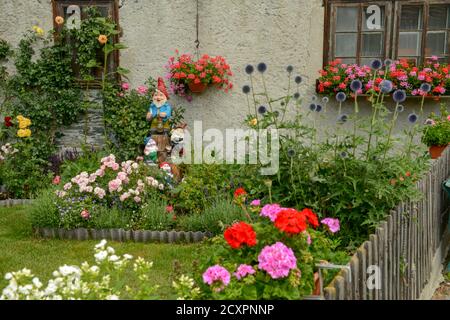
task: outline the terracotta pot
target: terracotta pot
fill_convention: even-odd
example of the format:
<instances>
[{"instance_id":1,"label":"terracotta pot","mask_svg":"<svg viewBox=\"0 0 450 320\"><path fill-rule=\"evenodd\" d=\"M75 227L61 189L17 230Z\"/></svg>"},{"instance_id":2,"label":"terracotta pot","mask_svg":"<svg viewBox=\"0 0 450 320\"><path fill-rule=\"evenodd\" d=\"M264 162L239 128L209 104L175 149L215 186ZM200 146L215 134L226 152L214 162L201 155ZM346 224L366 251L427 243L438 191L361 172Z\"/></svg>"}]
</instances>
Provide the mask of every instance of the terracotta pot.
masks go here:
<instances>
[{"instance_id":1,"label":"terracotta pot","mask_svg":"<svg viewBox=\"0 0 450 320\"><path fill-rule=\"evenodd\" d=\"M431 156L432 159L436 159L440 157L442 153L445 149L448 146L433 146L429 147L429 152Z\"/></svg>"},{"instance_id":2,"label":"terracotta pot","mask_svg":"<svg viewBox=\"0 0 450 320\"><path fill-rule=\"evenodd\" d=\"M201 93L206 89L207 85L203 83L196 84L192 82L191 81L188 85L189 88L191 92L196 93Z\"/></svg>"}]
</instances>

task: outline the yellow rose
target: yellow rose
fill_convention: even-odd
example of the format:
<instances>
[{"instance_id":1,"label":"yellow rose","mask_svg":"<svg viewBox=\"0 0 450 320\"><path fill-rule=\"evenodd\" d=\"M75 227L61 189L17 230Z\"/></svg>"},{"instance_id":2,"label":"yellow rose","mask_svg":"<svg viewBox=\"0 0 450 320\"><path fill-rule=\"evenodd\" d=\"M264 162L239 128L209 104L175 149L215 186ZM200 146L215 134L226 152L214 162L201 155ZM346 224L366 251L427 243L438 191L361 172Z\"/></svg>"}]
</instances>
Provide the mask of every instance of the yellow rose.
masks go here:
<instances>
[{"instance_id":1,"label":"yellow rose","mask_svg":"<svg viewBox=\"0 0 450 320\"><path fill-rule=\"evenodd\" d=\"M18 121L23 121L25 119L22 115L18 115L17 117Z\"/></svg>"},{"instance_id":2,"label":"yellow rose","mask_svg":"<svg viewBox=\"0 0 450 320\"><path fill-rule=\"evenodd\" d=\"M99 43L103 45L107 43L108 39L106 35L100 35L98 38Z\"/></svg>"},{"instance_id":3,"label":"yellow rose","mask_svg":"<svg viewBox=\"0 0 450 320\"><path fill-rule=\"evenodd\" d=\"M31 125L31 120L27 118L22 119L24 120L19 121L19 128L21 129L25 129Z\"/></svg>"},{"instance_id":4,"label":"yellow rose","mask_svg":"<svg viewBox=\"0 0 450 320\"><path fill-rule=\"evenodd\" d=\"M258 122L257 118L254 118L248 122L250 124L248 125L255 126L256 126Z\"/></svg>"},{"instance_id":5,"label":"yellow rose","mask_svg":"<svg viewBox=\"0 0 450 320\"><path fill-rule=\"evenodd\" d=\"M43 36L44 34L44 30L41 28L37 26L33 26L33 28L34 32L40 36Z\"/></svg>"},{"instance_id":6,"label":"yellow rose","mask_svg":"<svg viewBox=\"0 0 450 320\"><path fill-rule=\"evenodd\" d=\"M30 137L31 135L31 130L29 129L19 129L17 133L17 136L21 138Z\"/></svg>"},{"instance_id":7,"label":"yellow rose","mask_svg":"<svg viewBox=\"0 0 450 320\"><path fill-rule=\"evenodd\" d=\"M58 25L62 25L64 22L64 18L60 16L57 16L55 19L55 21Z\"/></svg>"}]
</instances>

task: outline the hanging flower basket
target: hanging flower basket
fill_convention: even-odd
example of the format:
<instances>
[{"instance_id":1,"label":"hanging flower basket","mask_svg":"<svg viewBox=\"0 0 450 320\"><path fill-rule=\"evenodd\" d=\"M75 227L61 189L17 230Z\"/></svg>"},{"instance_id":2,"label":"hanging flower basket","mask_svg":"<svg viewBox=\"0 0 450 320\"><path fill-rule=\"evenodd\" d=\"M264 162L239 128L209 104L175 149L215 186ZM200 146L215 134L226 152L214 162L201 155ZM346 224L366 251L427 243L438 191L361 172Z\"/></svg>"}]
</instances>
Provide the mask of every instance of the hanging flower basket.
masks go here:
<instances>
[{"instance_id":1,"label":"hanging flower basket","mask_svg":"<svg viewBox=\"0 0 450 320\"><path fill-rule=\"evenodd\" d=\"M192 93L202 93L207 87L207 85L203 83L201 83L195 84L194 82L190 82L188 85L189 89Z\"/></svg>"},{"instance_id":2,"label":"hanging flower basket","mask_svg":"<svg viewBox=\"0 0 450 320\"><path fill-rule=\"evenodd\" d=\"M190 100L190 93L201 93L210 87L227 92L234 87L230 79L233 74L229 65L223 57L219 56L212 57L206 54L195 60L193 56L189 54L185 54L179 55L177 50L176 55L170 58L166 66L168 73L166 77L170 82L171 93L184 97Z\"/></svg>"}]
</instances>

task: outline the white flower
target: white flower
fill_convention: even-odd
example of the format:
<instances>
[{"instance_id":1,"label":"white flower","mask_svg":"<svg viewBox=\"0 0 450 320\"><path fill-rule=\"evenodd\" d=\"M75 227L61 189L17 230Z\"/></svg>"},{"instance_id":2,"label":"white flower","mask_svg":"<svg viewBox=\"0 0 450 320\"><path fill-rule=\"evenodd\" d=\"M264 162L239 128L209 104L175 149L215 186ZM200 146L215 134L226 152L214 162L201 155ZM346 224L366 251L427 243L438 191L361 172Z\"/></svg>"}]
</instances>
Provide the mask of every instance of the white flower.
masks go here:
<instances>
[{"instance_id":1,"label":"white flower","mask_svg":"<svg viewBox=\"0 0 450 320\"><path fill-rule=\"evenodd\" d=\"M99 252L94 255L94 256L96 260L96 261L100 262L104 260L104 258L105 260L108 254L107 251L99 251Z\"/></svg>"},{"instance_id":2,"label":"white flower","mask_svg":"<svg viewBox=\"0 0 450 320\"><path fill-rule=\"evenodd\" d=\"M136 163L134 163L130 166L134 169L138 169L138 164Z\"/></svg>"},{"instance_id":3,"label":"white flower","mask_svg":"<svg viewBox=\"0 0 450 320\"><path fill-rule=\"evenodd\" d=\"M159 188L160 190L164 190L164 185L163 184L159 184Z\"/></svg>"},{"instance_id":4,"label":"white flower","mask_svg":"<svg viewBox=\"0 0 450 320\"><path fill-rule=\"evenodd\" d=\"M120 258L116 255L111 255L108 259L109 261L114 262L118 261L119 259Z\"/></svg>"},{"instance_id":5,"label":"white flower","mask_svg":"<svg viewBox=\"0 0 450 320\"><path fill-rule=\"evenodd\" d=\"M42 283L40 281L37 277L34 277L32 280L33 283L36 288L38 288L42 287Z\"/></svg>"},{"instance_id":6,"label":"white flower","mask_svg":"<svg viewBox=\"0 0 450 320\"><path fill-rule=\"evenodd\" d=\"M6 279L4 280L9 280L13 278L13 277L12 273L6 273L4 278Z\"/></svg>"},{"instance_id":7,"label":"white flower","mask_svg":"<svg viewBox=\"0 0 450 320\"><path fill-rule=\"evenodd\" d=\"M107 247L107 252L110 254L115 254L115 250L111 247Z\"/></svg>"},{"instance_id":8,"label":"white flower","mask_svg":"<svg viewBox=\"0 0 450 320\"><path fill-rule=\"evenodd\" d=\"M106 297L106 300L119 300L119 297L116 295L110 295Z\"/></svg>"},{"instance_id":9,"label":"white flower","mask_svg":"<svg viewBox=\"0 0 450 320\"><path fill-rule=\"evenodd\" d=\"M133 256L129 254L125 254L124 253L123 258L127 260L131 260L133 257Z\"/></svg>"},{"instance_id":10,"label":"white flower","mask_svg":"<svg viewBox=\"0 0 450 320\"><path fill-rule=\"evenodd\" d=\"M95 244L95 249L97 249L104 248L104 247L107 243L108 242L104 239L102 240L101 241L101 242L96 245Z\"/></svg>"},{"instance_id":11,"label":"white flower","mask_svg":"<svg viewBox=\"0 0 450 320\"><path fill-rule=\"evenodd\" d=\"M80 275L80 270L79 268L74 266L69 266L65 265L59 268L59 272L60 272L62 276L67 276L72 274L79 275Z\"/></svg>"}]
</instances>

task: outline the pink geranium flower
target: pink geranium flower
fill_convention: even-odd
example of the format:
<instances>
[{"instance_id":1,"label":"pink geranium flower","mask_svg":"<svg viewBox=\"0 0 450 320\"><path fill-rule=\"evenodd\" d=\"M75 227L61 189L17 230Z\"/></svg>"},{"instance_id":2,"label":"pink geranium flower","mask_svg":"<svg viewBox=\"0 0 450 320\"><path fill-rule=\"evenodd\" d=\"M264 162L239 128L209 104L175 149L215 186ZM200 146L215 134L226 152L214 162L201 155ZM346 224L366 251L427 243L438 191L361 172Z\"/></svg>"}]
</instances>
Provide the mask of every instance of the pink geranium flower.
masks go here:
<instances>
[{"instance_id":1,"label":"pink geranium flower","mask_svg":"<svg viewBox=\"0 0 450 320\"><path fill-rule=\"evenodd\" d=\"M273 245L264 247L258 257L258 261L259 263L258 268L265 271L274 279L283 278L288 276L291 269L297 268L297 260L292 250L281 242L278 242Z\"/></svg>"},{"instance_id":2,"label":"pink geranium flower","mask_svg":"<svg viewBox=\"0 0 450 320\"><path fill-rule=\"evenodd\" d=\"M252 266L244 264L241 264L237 269L237 270L234 274L237 279L240 280L248 275L252 275L256 272L254 268Z\"/></svg>"},{"instance_id":3,"label":"pink geranium flower","mask_svg":"<svg viewBox=\"0 0 450 320\"><path fill-rule=\"evenodd\" d=\"M260 206L261 202L261 201L260 199L256 199L254 200L249 204L252 206Z\"/></svg>"},{"instance_id":4,"label":"pink geranium flower","mask_svg":"<svg viewBox=\"0 0 450 320\"><path fill-rule=\"evenodd\" d=\"M339 221L338 219L330 218L326 218L322 220L321 219L321 223L327 226L329 230L333 233L335 233L339 231L340 230L340 226Z\"/></svg>"},{"instance_id":5,"label":"pink geranium flower","mask_svg":"<svg viewBox=\"0 0 450 320\"><path fill-rule=\"evenodd\" d=\"M211 286L215 283L218 283L222 285L215 291L220 291L231 282L230 281L231 276L227 269L219 265L215 265L213 266L208 268L203 274L203 282Z\"/></svg>"}]
</instances>

